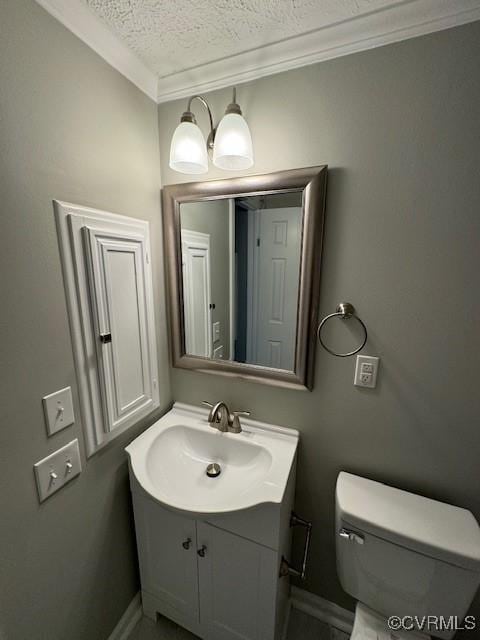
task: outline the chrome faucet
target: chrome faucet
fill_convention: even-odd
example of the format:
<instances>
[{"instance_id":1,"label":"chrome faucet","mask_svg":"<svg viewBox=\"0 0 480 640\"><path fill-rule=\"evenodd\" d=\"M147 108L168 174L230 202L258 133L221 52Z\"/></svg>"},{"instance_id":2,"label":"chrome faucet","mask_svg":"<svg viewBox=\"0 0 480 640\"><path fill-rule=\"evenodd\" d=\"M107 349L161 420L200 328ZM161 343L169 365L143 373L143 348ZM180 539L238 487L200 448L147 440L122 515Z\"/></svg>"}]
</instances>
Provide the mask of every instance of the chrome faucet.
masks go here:
<instances>
[{"instance_id":1,"label":"chrome faucet","mask_svg":"<svg viewBox=\"0 0 480 640\"><path fill-rule=\"evenodd\" d=\"M235 411L231 412L225 402L221 401L214 404L207 401L202 401L203 404L210 407L210 411L208 417L208 421L210 426L222 432L240 433L242 429L240 422L239 416L250 416L250 412L246 411Z\"/></svg>"}]
</instances>

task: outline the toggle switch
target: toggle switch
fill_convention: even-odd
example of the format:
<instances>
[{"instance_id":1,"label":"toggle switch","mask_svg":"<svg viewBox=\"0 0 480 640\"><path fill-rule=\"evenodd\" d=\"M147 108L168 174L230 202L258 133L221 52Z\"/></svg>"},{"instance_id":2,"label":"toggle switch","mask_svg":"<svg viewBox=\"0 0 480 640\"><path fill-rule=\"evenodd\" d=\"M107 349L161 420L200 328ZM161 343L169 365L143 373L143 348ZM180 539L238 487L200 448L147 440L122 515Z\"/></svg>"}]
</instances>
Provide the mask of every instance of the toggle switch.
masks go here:
<instances>
[{"instance_id":1,"label":"toggle switch","mask_svg":"<svg viewBox=\"0 0 480 640\"><path fill-rule=\"evenodd\" d=\"M38 462L34 465L34 469L39 497L41 502L57 491L81 472L81 465L79 447L77 438L71 442Z\"/></svg>"},{"instance_id":2,"label":"toggle switch","mask_svg":"<svg viewBox=\"0 0 480 640\"><path fill-rule=\"evenodd\" d=\"M74 423L74 417L72 397L70 386L46 396L42 399L48 435L51 435Z\"/></svg>"}]
</instances>

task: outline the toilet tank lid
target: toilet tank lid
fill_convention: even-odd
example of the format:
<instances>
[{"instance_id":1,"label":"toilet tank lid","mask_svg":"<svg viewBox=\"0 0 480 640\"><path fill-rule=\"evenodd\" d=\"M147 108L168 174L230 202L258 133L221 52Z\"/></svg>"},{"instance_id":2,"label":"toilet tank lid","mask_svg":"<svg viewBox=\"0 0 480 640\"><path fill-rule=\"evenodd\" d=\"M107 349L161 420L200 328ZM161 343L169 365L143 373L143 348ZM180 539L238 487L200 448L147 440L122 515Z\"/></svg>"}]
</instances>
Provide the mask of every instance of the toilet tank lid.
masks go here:
<instances>
[{"instance_id":1,"label":"toilet tank lid","mask_svg":"<svg viewBox=\"0 0 480 640\"><path fill-rule=\"evenodd\" d=\"M476 520L470 511L401 490L342 471L338 476L336 488L336 503L337 513L343 523L347 523L360 530L437 559L471 570L480 571L480 529Z\"/></svg>"}]
</instances>

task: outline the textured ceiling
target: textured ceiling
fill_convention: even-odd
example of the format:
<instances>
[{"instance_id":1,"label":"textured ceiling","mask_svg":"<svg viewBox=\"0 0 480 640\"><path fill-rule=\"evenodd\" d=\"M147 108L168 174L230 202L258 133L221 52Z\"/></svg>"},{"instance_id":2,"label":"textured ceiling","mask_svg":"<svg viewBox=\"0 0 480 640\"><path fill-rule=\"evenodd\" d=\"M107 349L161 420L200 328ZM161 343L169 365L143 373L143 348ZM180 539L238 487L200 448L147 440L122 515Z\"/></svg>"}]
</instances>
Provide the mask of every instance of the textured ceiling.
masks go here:
<instances>
[{"instance_id":1,"label":"textured ceiling","mask_svg":"<svg viewBox=\"0 0 480 640\"><path fill-rule=\"evenodd\" d=\"M248 51L258 50L261 57L261 47L386 8L399 5L408 4L408 0L143 0L82 0L103 22L161 78Z\"/></svg>"}]
</instances>

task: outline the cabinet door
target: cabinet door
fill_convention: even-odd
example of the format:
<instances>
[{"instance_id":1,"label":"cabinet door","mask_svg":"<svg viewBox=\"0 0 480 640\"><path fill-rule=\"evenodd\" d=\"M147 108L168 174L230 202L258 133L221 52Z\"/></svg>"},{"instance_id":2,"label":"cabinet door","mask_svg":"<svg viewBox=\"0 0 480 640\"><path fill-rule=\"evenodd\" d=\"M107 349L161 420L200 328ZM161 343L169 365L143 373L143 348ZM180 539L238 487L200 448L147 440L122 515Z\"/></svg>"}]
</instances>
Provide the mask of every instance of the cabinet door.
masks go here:
<instances>
[{"instance_id":1,"label":"cabinet door","mask_svg":"<svg viewBox=\"0 0 480 640\"><path fill-rule=\"evenodd\" d=\"M198 623L199 617L198 595L196 521L177 514L161 507L150 499L134 493L133 498L142 590L156 597L162 604L160 612L180 624L185 623L187 627Z\"/></svg>"},{"instance_id":2,"label":"cabinet door","mask_svg":"<svg viewBox=\"0 0 480 640\"><path fill-rule=\"evenodd\" d=\"M206 637L210 640L273 640L275 633L275 609L278 574L277 554L273 550L212 526L205 523L197 522L198 548L205 546L204 556L198 558L201 626L206 630Z\"/></svg>"},{"instance_id":3,"label":"cabinet door","mask_svg":"<svg viewBox=\"0 0 480 640\"><path fill-rule=\"evenodd\" d=\"M148 222L86 207L55 201L55 214L66 294L82 420L86 438L86 448L88 457L159 406L159 391L149 226Z\"/></svg>"},{"instance_id":4,"label":"cabinet door","mask_svg":"<svg viewBox=\"0 0 480 640\"><path fill-rule=\"evenodd\" d=\"M105 417L104 426L106 431L117 429L138 414L152 409L157 396L156 381L152 375L152 364L149 344L153 334L153 318L149 316L146 303L147 295L146 271L148 267L145 238L139 235L123 233L111 228L107 230L84 227L84 235L88 252L89 276L95 328L97 335L97 348L103 405Z\"/></svg>"}]
</instances>

